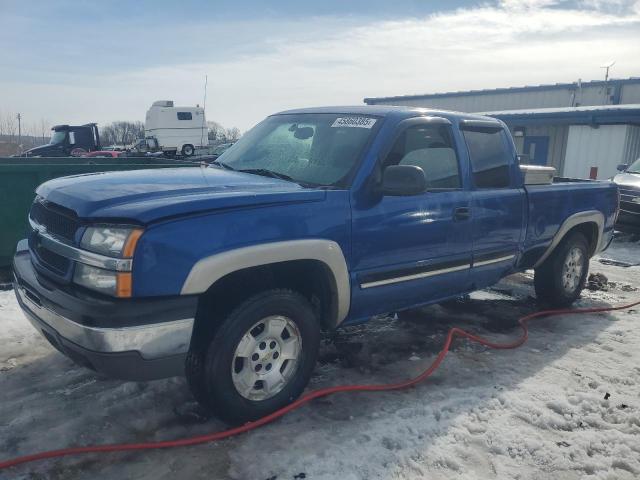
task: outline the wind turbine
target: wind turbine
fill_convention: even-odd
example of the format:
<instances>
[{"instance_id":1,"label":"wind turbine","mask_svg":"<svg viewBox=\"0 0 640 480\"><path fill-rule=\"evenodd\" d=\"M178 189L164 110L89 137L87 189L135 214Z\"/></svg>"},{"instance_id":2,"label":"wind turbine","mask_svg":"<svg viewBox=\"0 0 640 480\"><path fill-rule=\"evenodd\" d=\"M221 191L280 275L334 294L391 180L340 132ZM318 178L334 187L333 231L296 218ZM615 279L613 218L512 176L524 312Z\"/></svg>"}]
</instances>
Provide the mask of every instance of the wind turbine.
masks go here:
<instances>
[{"instance_id":1,"label":"wind turbine","mask_svg":"<svg viewBox=\"0 0 640 480\"><path fill-rule=\"evenodd\" d=\"M607 64L599 66L601 67L599 68L605 69L605 84L608 80L609 78L609 74L610 68L616 63L615 59Z\"/></svg>"},{"instance_id":2,"label":"wind turbine","mask_svg":"<svg viewBox=\"0 0 640 480\"><path fill-rule=\"evenodd\" d=\"M610 68L616 63L615 59L607 64L600 66L600 68L605 69L604 90L604 103L607 104L609 103L609 93L608 84L609 74Z\"/></svg>"}]
</instances>

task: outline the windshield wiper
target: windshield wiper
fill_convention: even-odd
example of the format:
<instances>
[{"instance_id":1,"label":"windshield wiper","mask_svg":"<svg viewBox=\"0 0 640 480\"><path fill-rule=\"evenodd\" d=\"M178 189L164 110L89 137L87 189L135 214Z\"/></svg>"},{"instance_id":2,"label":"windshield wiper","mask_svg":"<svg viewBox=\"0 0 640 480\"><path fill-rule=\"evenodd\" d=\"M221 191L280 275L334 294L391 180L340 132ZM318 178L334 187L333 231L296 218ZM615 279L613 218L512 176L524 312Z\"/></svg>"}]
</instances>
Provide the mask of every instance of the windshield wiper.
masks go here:
<instances>
[{"instance_id":1,"label":"windshield wiper","mask_svg":"<svg viewBox=\"0 0 640 480\"><path fill-rule=\"evenodd\" d=\"M217 161L212 162L212 164L219 165L224 168L243 173L247 173L279 179L295 183L305 188L317 188L321 186L320 184L312 183L294 179L286 174L263 168L247 169L239 169L237 170L227 164Z\"/></svg>"},{"instance_id":2,"label":"windshield wiper","mask_svg":"<svg viewBox=\"0 0 640 480\"><path fill-rule=\"evenodd\" d=\"M241 169L237 171L244 173L254 174L289 181L297 183L293 178L285 174L277 172L272 170L261 168L254 169Z\"/></svg>"},{"instance_id":3,"label":"windshield wiper","mask_svg":"<svg viewBox=\"0 0 640 480\"><path fill-rule=\"evenodd\" d=\"M215 160L210 163L213 165L215 165L223 168L223 169L235 171L235 169L229 165L223 162L217 161L219 160Z\"/></svg>"}]
</instances>

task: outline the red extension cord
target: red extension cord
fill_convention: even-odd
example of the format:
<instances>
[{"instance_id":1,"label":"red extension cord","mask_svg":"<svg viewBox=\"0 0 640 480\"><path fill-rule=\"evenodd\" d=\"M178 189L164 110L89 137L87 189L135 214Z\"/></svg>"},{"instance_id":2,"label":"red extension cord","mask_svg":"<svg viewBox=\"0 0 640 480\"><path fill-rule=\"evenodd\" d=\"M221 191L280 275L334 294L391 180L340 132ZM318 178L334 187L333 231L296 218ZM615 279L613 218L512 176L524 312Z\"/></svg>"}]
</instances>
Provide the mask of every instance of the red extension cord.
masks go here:
<instances>
[{"instance_id":1,"label":"red extension cord","mask_svg":"<svg viewBox=\"0 0 640 480\"><path fill-rule=\"evenodd\" d=\"M438 355L429 367L416 377L399 383L371 385L347 385L324 388L312 391L290 404L260 419L235 428L209 434L175 440L140 443L100 445L68 448L41 452L11 459L0 462L0 470L38 460L88 453L141 450L155 449L186 446L200 444L225 439L257 428L273 421L317 398L328 396L340 392L375 391L386 391L403 389L417 384L433 374L445 358L455 337L462 337L494 349L512 349L521 346L528 338L528 321L538 317L565 314L573 314L596 313L629 309L640 304L640 300L632 303L616 307L600 307L576 309L561 309L541 311L524 316L518 320L523 332L520 338L510 343L502 344L492 342L456 327L450 328L443 347Z\"/></svg>"}]
</instances>

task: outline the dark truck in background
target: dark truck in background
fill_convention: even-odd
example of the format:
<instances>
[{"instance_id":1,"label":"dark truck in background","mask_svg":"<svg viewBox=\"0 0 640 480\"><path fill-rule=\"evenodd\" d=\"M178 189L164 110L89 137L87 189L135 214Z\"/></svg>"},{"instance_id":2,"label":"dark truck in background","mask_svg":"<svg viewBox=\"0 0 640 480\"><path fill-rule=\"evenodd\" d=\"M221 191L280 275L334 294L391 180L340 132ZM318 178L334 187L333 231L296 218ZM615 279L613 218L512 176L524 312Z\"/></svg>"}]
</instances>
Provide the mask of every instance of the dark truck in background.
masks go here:
<instances>
[{"instance_id":1,"label":"dark truck in background","mask_svg":"<svg viewBox=\"0 0 640 480\"><path fill-rule=\"evenodd\" d=\"M640 158L630 165L622 164L618 166L619 174L615 175L611 180L618 186L620 195L620 208L618 217L615 225L616 229L622 232L636 234L640 234Z\"/></svg>"},{"instance_id":2,"label":"dark truck in background","mask_svg":"<svg viewBox=\"0 0 640 480\"><path fill-rule=\"evenodd\" d=\"M48 144L35 147L24 152L22 156L33 157L57 157L80 156L92 151L101 150L99 133L96 122L78 126L66 125L57 125L52 128L52 135Z\"/></svg>"},{"instance_id":3,"label":"dark truck in background","mask_svg":"<svg viewBox=\"0 0 640 480\"><path fill-rule=\"evenodd\" d=\"M373 316L439 302L494 284L507 275L533 268L535 293L541 302L565 307L577 300L585 283L590 258L610 245L618 206L618 189L613 183L552 178L553 168L518 165L514 143L505 124L492 118L468 114L403 107L366 106L301 109L270 116L246 134L209 167L96 174L55 179L40 186L29 216L31 227L28 238L20 242L14 259L15 293L28 319L56 348L80 364L117 378L139 380L185 375L196 399L217 415L234 423L257 419L291 402L302 393L315 367L322 331L366 321Z\"/></svg>"}]
</instances>

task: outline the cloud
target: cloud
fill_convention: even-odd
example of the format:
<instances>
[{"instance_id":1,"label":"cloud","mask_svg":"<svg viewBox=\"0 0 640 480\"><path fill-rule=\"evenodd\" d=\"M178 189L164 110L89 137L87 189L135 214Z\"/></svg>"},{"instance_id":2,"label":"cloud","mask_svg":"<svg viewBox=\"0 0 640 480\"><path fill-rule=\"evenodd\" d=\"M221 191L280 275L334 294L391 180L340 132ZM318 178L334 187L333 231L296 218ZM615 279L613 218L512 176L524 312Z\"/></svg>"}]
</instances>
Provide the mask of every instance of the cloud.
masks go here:
<instances>
[{"instance_id":1,"label":"cloud","mask_svg":"<svg viewBox=\"0 0 640 480\"><path fill-rule=\"evenodd\" d=\"M640 2L618 1L613 3L599 1L503 0L495 5L485 4L419 18L361 23L329 17L307 18L308 28L286 24L269 26L271 34L256 49L247 44L236 55L208 58L160 67L130 69L93 77L83 77L85 86L43 83L36 87L27 82L0 85L1 91L27 104L32 115L66 121L113 120L119 118L142 119L151 101L162 98L173 99L182 104L202 103L204 74L209 74L208 116L228 126L235 125L245 129L273 111L302 106L336 104L360 104L364 97L499 87L593 79L603 77L600 65L614 58L617 62L611 74L616 77L640 75ZM241 44L242 32L235 32L236 38Z\"/></svg>"}]
</instances>

